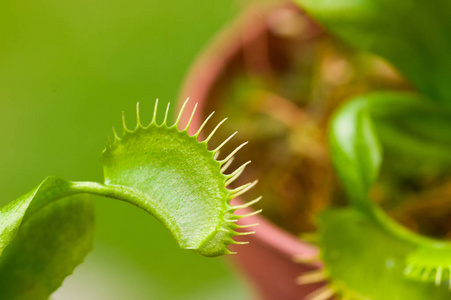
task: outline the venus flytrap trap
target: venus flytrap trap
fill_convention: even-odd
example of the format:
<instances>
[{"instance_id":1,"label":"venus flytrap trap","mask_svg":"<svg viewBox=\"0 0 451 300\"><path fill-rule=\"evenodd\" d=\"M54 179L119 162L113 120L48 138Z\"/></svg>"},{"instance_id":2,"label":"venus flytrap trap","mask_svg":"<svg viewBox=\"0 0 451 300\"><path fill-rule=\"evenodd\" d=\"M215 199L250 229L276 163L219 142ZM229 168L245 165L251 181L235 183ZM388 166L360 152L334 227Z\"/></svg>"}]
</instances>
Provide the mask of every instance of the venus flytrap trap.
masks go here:
<instances>
[{"instance_id":1,"label":"venus flytrap trap","mask_svg":"<svg viewBox=\"0 0 451 300\"><path fill-rule=\"evenodd\" d=\"M218 158L219 150L233 135L214 150L209 150L206 145L222 123L218 124L206 139L199 141L199 136L209 118L201 125L196 134L189 136L188 130L196 109L192 111L188 122L183 129L179 129L186 101L181 109L174 124L167 125L169 103L163 122L157 125L158 101L156 101L152 122L146 126L141 124L137 105L137 126L132 130L128 129L123 113L123 133L120 137L113 128L114 140L109 142L101 157L104 173L104 183L88 182L75 182L55 177L48 177L32 191L0 209L0 299L47 299L84 258L92 248L94 215L91 201L85 196L75 196L80 194L97 195L128 202L148 212L160 221L170 232L180 247L205 256L217 256L231 253L226 247L231 244L243 244L233 240L233 236L253 233L238 231L245 226L236 224L237 220L247 215L234 215L235 210L256 203L259 198L239 206L232 206L229 201L254 187L256 181L231 189L227 188L243 171L248 162L230 173L226 173L234 156L244 143L222 159Z\"/></svg>"},{"instance_id":2,"label":"venus flytrap trap","mask_svg":"<svg viewBox=\"0 0 451 300\"><path fill-rule=\"evenodd\" d=\"M450 74L450 24L451 6L449 1L441 0L434 1L344 0L295 0L303 10L331 34L349 47L349 51L381 58L391 64L409 85L397 87L410 92L393 91L396 87L374 86L371 90L393 89L391 92L371 92L361 90L353 95L340 98L344 104L334 115L329 124L329 154L341 187L344 191L346 203L334 202L318 216L318 230L316 238L320 253L319 257L300 257L302 263L323 262L324 268L300 275L297 283L304 284L327 282L324 287L318 289L305 298L310 300L343 299L369 299L373 300L398 299L451 299L451 243L449 239L449 201L450 197L448 185L451 177L451 90L449 82ZM407 209L420 208L416 215ZM341 89L347 89L346 84L342 84Z\"/></svg>"},{"instance_id":3,"label":"venus flytrap trap","mask_svg":"<svg viewBox=\"0 0 451 300\"><path fill-rule=\"evenodd\" d=\"M449 123L449 116L427 101L412 94L402 93L385 93L381 92L358 97L346 104L336 115L331 124L330 137L331 154L336 170L348 196L349 208L331 208L322 213L319 218L319 242L324 269L302 275L299 279L300 283L306 284L328 279L328 285L310 295L310 299L326 299L334 294L344 299L448 299L451 295L451 242L434 239L415 233L398 224L373 202L370 196L371 188L377 182L383 158L380 140L390 136L389 132L397 131L397 144L416 136L417 141L427 142L434 146L432 151L426 147L421 154L406 152L407 148L398 145L400 151L417 163L425 157L432 161L449 167L449 157L443 155L451 146L447 141L437 138L424 127L419 131L404 128L409 116L416 115L418 122L428 123L428 118L434 116L435 121L442 119L443 124ZM422 117L416 114L422 108ZM432 125L428 130L435 130ZM379 133L380 124L383 130ZM428 139L422 141L421 136ZM397 121L390 126L391 121Z\"/></svg>"}]
</instances>

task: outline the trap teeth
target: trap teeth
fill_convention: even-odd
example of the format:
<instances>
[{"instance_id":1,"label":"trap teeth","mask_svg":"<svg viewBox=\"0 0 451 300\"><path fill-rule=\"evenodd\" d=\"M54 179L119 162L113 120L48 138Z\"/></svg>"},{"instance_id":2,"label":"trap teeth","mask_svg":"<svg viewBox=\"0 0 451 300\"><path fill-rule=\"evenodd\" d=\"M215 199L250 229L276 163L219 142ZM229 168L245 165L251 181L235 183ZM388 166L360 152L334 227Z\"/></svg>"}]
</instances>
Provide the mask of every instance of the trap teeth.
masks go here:
<instances>
[{"instance_id":1,"label":"trap teeth","mask_svg":"<svg viewBox=\"0 0 451 300\"><path fill-rule=\"evenodd\" d=\"M214 148L213 152L217 152L229 141L238 133L237 131L235 132L231 135L224 141L215 149Z\"/></svg>"},{"instance_id":2,"label":"trap teeth","mask_svg":"<svg viewBox=\"0 0 451 300\"><path fill-rule=\"evenodd\" d=\"M228 179L225 184L227 186L234 182L244 171L247 165L251 163L251 161L248 161L239 167L233 172L231 174L227 175ZM228 162L227 162L225 166L230 162L234 159L233 158ZM228 165L227 167L224 169L227 169Z\"/></svg>"},{"instance_id":3,"label":"trap teeth","mask_svg":"<svg viewBox=\"0 0 451 300\"><path fill-rule=\"evenodd\" d=\"M249 143L247 142L245 142L243 143L236 148L224 159L220 161L222 165L223 164L224 164L230 159L243 147L247 144Z\"/></svg>"},{"instance_id":4,"label":"trap teeth","mask_svg":"<svg viewBox=\"0 0 451 300\"><path fill-rule=\"evenodd\" d=\"M167 124L167 122L170 106L170 102L168 102L166 109L165 115L164 117L163 124Z\"/></svg>"},{"instance_id":5,"label":"trap teeth","mask_svg":"<svg viewBox=\"0 0 451 300\"><path fill-rule=\"evenodd\" d=\"M333 288L326 285L320 288L319 288L305 297L305 300L325 300L330 299L335 296L336 293L334 289Z\"/></svg>"},{"instance_id":6,"label":"trap teeth","mask_svg":"<svg viewBox=\"0 0 451 300\"><path fill-rule=\"evenodd\" d=\"M219 128L227 119L226 117L225 119L224 119L219 123L217 125L212 131L209 135L203 142L208 143L213 136Z\"/></svg>"},{"instance_id":7,"label":"trap teeth","mask_svg":"<svg viewBox=\"0 0 451 300\"><path fill-rule=\"evenodd\" d=\"M187 98L183 104L180 110L177 118L174 125L178 125L180 121L182 116L187 103L189 100L189 98Z\"/></svg>"},{"instance_id":8,"label":"trap teeth","mask_svg":"<svg viewBox=\"0 0 451 300\"><path fill-rule=\"evenodd\" d=\"M195 135L195 136L199 136L200 133L204 127L210 119L214 114L215 112L213 111L204 121L199 128Z\"/></svg>"},{"instance_id":9,"label":"trap teeth","mask_svg":"<svg viewBox=\"0 0 451 300\"><path fill-rule=\"evenodd\" d=\"M240 218L243 218L253 216L258 214L262 212L262 209L256 211L254 211L250 213L243 215L239 215L236 217Z\"/></svg>"},{"instance_id":10,"label":"trap teeth","mask_svg":"<svg viewBox=\"0 0 451 300\"><path fill-rule=\"evenodd\" d=\"M240 205L236 205L231 207L232 210L236 210L249 207L258 202L262 199L262 196L259 197L244 204Z\"/></svg>"},{"instance_id":11,"label":"trap teeth","mask_svg":"<svg viewBox=\"0 0 451 300\"><path fill-rule=\"evenodd\" d=\"M296 282L301 285L306 284L310 284L324 281L327 279L327 275L324 269L317 269L319 270L315 270L308 272L306 272L298 277L297 276Z\"/></svg>"},{"instance_id":12,"label":"trap teeth","mask_svg":"<svg viewBox=\"0 0 451 300\"><path fill-rule=\"evenodd\" d=\"M234 160L234 157L232 157L229 161L222 166L220 171L222 172L220 173L224 173L230 166Z\"/></svg>"},{"instance_id":13,"label":"trap teeth","mask_svg":"<svg viewBox=\"0 0 451 300\"><path fill-rule=\"evenodd\" d=\"M245 184L239 187L232 190L231 191L231 196L234 198L239 196L243 194L249 190L253 187L258 183L258 180L255 180L255 181Z\"/></svg>"},{"instance_id":14,"label":"trap teeth","mask_svg":"<svg viewBox=\"0 0 451 300\"><path fill-rule=\"evenodd\" d=\"M313 254L315 255L298 255L293 257L293 262L297 263L306 264L312 264L321 262L320 258L318 254Z\"/></svg>"},{"instance_id":15,"label":"trap teeth","mask_svg":"<svg viewBox=\"0 0 451 300\"><path fill-rule=\"evenodd\" d=\"M236 225L238 226L237 228L243 229L252 227L257 226L260 224L258 223L254 223L256 224L242 225Z\"/></svg>"}]
</instances>

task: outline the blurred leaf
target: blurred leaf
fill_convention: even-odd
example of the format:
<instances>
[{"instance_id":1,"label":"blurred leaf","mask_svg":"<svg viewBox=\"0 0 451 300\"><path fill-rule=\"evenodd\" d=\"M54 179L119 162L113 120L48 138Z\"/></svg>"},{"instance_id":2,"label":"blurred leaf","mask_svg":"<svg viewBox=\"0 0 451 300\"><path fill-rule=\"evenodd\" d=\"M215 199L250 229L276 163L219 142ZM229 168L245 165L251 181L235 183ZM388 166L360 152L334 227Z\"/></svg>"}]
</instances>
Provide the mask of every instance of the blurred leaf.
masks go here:
<instances>
[{"instance_id":1,"label":"blurred leaf","mask_svg":"<svg viewBox=\"0 0 451 300\"><path fill-rule=\"evenodd\" d=\"M367 210L370 203L368 200L368 193L378 174L382 160L382 152L368 112L368 101L364 98L358 98L349 102L337 112L330 125L330 144L332 160L341 182L344 186L352 203L363 210Z\"/></svg>"},{"instance_id":2,"label":"blurred leaf","mask_svg":"<svg viewBox=\"0 0 451 300\"><path fill-rule=\"evenodd\" d=\"M451 75L451 60L449 51L451 44L451 2L447 0L425 1L359 0L295 0L310 14L334 34L358 49L372 52L385 58L397 68L421 91L433 100L446 104L451 109L451 88L449 82Z\"/></svg>"},{"instance_id":3,"label":"blurred leaf","mask_svg":"<svg viewBox=\"0 0 451 300\"><path fill-rule=\"evenodd\" d=\"M322 251L322 258L326 265L326 271L329 276L329 286L338 294L347 299L369 299L373 300L402 299L420 300L427 299L449 299L449 291L447 285L436 286L433 276L428 276L433 280L418 282L404 276L405 258L415 249L411 244L393 235L373 222L364 214L351 208L346 209L332 209L324 211L320 216L320 243Z\"/></svg>"},{"instance_id":4,"label":"blurred leaf","mask_svg":"<svg viewBox=\"0 0 451 300\"><path fill-rule=\"evenodd\" d=\"M365 96L368 101L370 114L379 137L387 151L396 151L398 156L402 156L416 162L416 164L422 163L435 164L436 167L447 168L451 162L451 157L450 153L451 145L451 113L442 109L421 96L411 93L383 92L379 92Z\"/></svg>"},{"instance_id":5,"label":"blurred leaf","mask_svg":"<svg viewBox=\"0 0 451 300\"><path fill-rule=\"evenodd\" d=\"M445 126L445 130L450 128L451 118L445 113L436 108L434 104L413 94L401 93L378 92L357 97L344 105L338 112L331 123L331 155L337 172L348 194L353 208L365 215L360 224L349 223L353 218L342 222L348 227L342 236L336 233L329 237L338 236L349 239L348 246L344 244L331 245L323 241L323 245L329 252L341 247L342 257L357 258L349 242L361 244L360 252L372 252L360 259L361 263L365 260L369 263L381 259L376 256L381 254L394 262L393 270L388 270L381 263L370 271L369 275L380 274L393 280L393 293L398 298L413 298L407 294L413 289L434 291L440 299L445 299L441 288L433 289L433 283L438 286L443 282L449 280L449 276L443 276L442 269L448 268L451 258L451 243L428 238L410 231L397 223L372 201L369 192L377 178L382 160L378 137L382 136L391 143L383 149L388 152L394 148L400 151L399 155L405 156L411 165L418 166L418 155L427 161L432 160L440 163L449 162L449 138L441 134L434 135L433 132L442 130L441 126ZM372 299L382 299L387 292L379 295L379 291L351 274L344 275L341 271L348 272L346 268L332 276L335 281L345 279L348 285L353 285L352 290ZM372 225L384 236L397 242L400 246L394 246L394 242L384 242L391 253L377 250L381 253L371 253L376 249L370 242L377 234L355 233L365 227L364 221ZM327 267L337 270L343 259L336 259L329 254ZM321 231L327 230L330 214L322 218L323 223ZM423 123L423 119L426 127L407 126L416 122ZM416 285L406 282L404 276L417 281ZM435 118L443 118L442 122L431 122ZM372 127L373 119L380 125ZM397 253L403 247L411 248ZM433 145L430 147L422 147L422 144ZM377 130L381 125L383 129L381 133ZM394 268L394 265L401 265L401 268ZM335 231L338 226L331 226ZM395 263L399 258L402 263ZM438 257L441 259L433 259L429 257ZM437 152L431 151L432 147ZM363 263L368 268L368 263Z\"/></svg>"},{"instance_id":6,"label":"blurred leaf","mask_svg":"<svg viewBox=\"0 0 451 300\"><path fill-rule=\"evenodd\" d=\"M437 169L446 168L451 161L450 153L451 145L451 114L439 108L429 101L415 94L400 92L375 92L352 99L338 111L331 123L330 134L331 155L336 169L347 191L351 196L352 200L365 199L372 185L377 178L381 164L382 152L378 141L381 141L386 152L395 152L400 157L405 158L411 162L434 164Z\"/></svg>"}]
</instances>

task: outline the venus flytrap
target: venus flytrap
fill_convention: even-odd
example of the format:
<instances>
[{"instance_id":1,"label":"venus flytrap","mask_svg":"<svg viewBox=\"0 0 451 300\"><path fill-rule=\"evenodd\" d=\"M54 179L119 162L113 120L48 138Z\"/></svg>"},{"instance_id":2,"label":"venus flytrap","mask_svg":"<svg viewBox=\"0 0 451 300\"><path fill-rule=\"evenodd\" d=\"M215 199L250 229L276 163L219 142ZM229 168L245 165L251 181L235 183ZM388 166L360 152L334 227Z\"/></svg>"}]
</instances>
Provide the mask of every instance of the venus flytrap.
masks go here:
<instances>
[{"instance_id":1,"label":"venus flytrap","mask_svg":"<svg viewBox=\"0 0 451 300\"><path fill-rule=\"evenodd\" d=\"M123 114L123 133L120 138L114 129L114 140L109 142L101 157L104 173L104 183L88 182L75 182L55 177L48 177L32 191L0 209L0 299L47 299L61 284L65 277L73 272L92 248L94 215L91 201L84 195L97 195L127 202L141 208L155 217L169 230L180 247L205 256L215 256L232 253L226 247L231 244L241 244L233 240L234 235L250 234L236 231L244 226L236 224L237 220L246 216L233 214L236 209L251 205L260 199L236 207L230 204L231 199L244 193L255 185L257 181L232 189L227 187L242 173L247 163L230 173L226 173L235 154L244 144L222 159L218 159L219 150L228 140L213 150L208 150L207 143L221 124L221 122L204 141L199 141L199 136L209 118L201 125L196 134L189 136L188 130L196 109L194 109L186 126L180 130L180 121L184 112L185 102L174 124L168 125L168 105L163 123L157 124L158 101L156 102L152 122L146 126L142 125L139 116L139 106L137 106L137 125L132 131L128 128Z\"/></svg>"},{"instance_id":2,"label":"venus flytrap","mask_svg":"<svg viewBox=\"0 0 451 300\"><path fill-rule=\"evenodd\" d=\"M300 276L300 283L306 283L315 274L319 280L329 279L328 285L311 295L311 299L326 299L321 297L337 295L344 299L449 299L451 292L451 243L423 236L406 229L391 218L371 199L371 189L378 178L383 158L382 148L391 148L390 141L393 132L397 132L397 151L411 158L413 163L426 159L449 168L449 157L442 154L451 149L451 143L437 135L427 132L428 128L433 131L441 129L431 126L417 130L405 127L412 115L417 122L428 123L428 118L432 117L446 128L451 126L449 115L427 101L412 94L379 92L358 97L348 103L339 111L331 122L330 139L331 156L338 175L348 196L349 208L331 208L322 213L319 218L319 242L324 269ZM411 153L408 144L403 145L403 139L412 139L433 145L434 152L427 148ZM417 114L420 107L423 114ZM382 127L380 134L377 129ZM388 136L389 144L385 142Z\"/></svg>"},{"instance_id":3,"label":"venus flytrap","mask_svg":"<svg viewBox=\"0 0 451 300\"><path fill-rule=\"evenodd\" d=\"M300 276L300 283L310 283L328 279L328 285L310 295L308 299L323 300L336 295L341 299L451 299L451 242L428 237L405 228L373 200L385 200L394 206L404 208L411 204L442 197L439 209L446 210L447 193L421 198L422 189L430 184L437 190L444 191L451 175L451 121L450 54L451 2L443 0L432 1L348 0L295 0L313 19L321 24L330 34L344 42L355 51L379 56L391 64L410 84L411 93L385 92L365 93L348 101L335 115L329 126L329 152L341 185L346 191L347 208L331 207L319 216L319 243L324 269ZM434 205L423 203L422 209L434 211ZM442 224L436 214L426 220ZM414 222L420 232L425 222ZM401 195L406 190L410 191L410 195ZM439 230L432 233L440 236Z\"/></svg>"}]
</instances>

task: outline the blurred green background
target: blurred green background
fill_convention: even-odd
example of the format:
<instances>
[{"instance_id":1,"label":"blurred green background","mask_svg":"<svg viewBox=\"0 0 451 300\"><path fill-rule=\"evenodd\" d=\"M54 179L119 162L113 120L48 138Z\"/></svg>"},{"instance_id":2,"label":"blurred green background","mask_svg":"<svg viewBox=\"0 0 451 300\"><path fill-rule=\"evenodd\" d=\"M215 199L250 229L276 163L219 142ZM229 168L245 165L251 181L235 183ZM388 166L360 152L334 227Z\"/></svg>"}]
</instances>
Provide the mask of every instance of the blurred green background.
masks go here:
<instances>
[{"instance_id":1,"label":"blurred green background","mask_svg":"<svg viewBox=\"0 0 451 300\"><path fill-rule=\"evenodd\" d=\"M87 1L25 0L0 0L0 188L3 194L0 203L3 205L28 191L49 175L56 175L72 180L102 181L102 170L98 159L113 125L120 129L120 112L126 110L130 126L134 126L135 102L140 101L143 121L149 121L154 102L157 97L164 103L175 100L184 77L194 59L215 33L239 12L238 4L230 0L205 1L157 0L91 0ZM247 299L248 295L243 284L223 259L208 259L179 249L168 232L155 219L131 205L98 197L96 201L97 221L95 249L55 295L54 300L65 299Z\"/></svg>"}]
</instances>

